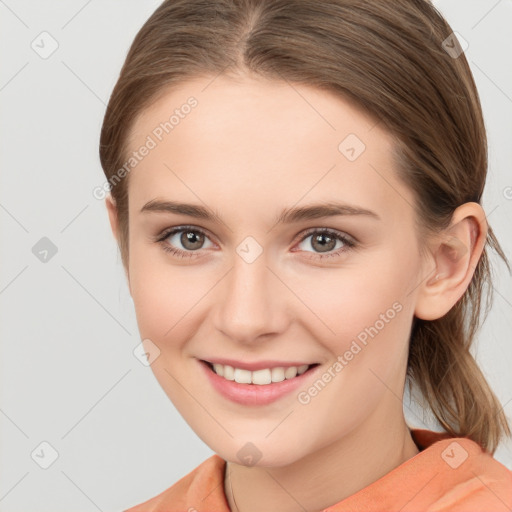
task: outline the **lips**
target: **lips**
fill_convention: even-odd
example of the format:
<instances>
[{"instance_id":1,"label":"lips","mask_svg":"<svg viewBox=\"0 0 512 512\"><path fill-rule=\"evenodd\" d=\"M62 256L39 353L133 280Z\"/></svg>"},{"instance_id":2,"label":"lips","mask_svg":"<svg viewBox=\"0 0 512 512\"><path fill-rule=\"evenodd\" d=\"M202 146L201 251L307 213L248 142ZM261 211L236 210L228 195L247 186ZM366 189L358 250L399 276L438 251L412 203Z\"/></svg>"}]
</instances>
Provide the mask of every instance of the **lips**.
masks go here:
<instances>
[{"instance_id":1,"label":"lips","mask_svg":"<svg viewBox=\"0 0 512 512\"><path fill-rule=\"evenodd\" d=\"M216 359L212 362L204 360L197 360L204 374L211 385L220 395L234 402L248 406L260 406L268 404L288 395L305 383L320 365L316 363L310 364L299 362L290 363L281 361L261 361L254 363L243 363L239 361L228 360L232 364L226 364L227 359L220 360ZM216 372L223 373L222 377ZM301 373L297 373L300 367ZM283 375L284 379L280 380Z\"/></svg>"}]
</instances>

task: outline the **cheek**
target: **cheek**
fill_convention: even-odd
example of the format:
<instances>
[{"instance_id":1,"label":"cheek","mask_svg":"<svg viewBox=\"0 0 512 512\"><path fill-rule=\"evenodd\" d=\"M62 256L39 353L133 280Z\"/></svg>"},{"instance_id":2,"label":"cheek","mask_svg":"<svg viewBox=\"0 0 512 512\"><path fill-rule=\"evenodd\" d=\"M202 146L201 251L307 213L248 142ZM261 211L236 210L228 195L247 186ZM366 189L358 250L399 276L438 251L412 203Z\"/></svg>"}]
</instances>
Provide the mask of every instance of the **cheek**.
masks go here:
<instances>
[{"instance_id":1,"label":"cheek","mask_svg":"<svg viewBox=\"0 0 512 512\"><path fill-rule=\"evenodd\" d=\"M304 300L308 305L314 304L315 311L322 320L333 332L317 319L310 321L309 326L315 337L328 351L331 357L325 377L328 382L324 390L318 393L312 388L304 389L302 399L311 401L311 407L318 411L331 410L332 427L329 431L331 436L336 436L342 428L348 429L377 406L389 389L398 396L402 385L402 375L406 365L409 334L414 309L412 294L408 295L416 273L416 263L411 258L405 262L393 251L389 251L357 268L346 269L321 284L316 282L314 289L309 288L309 298ZM316 422L311 428L322 432L325 427Z\"/></svg>"},{"instance_id":2,"label":"cheek","mask_svg":"<svg viewBox=\"0 0 512 512\"><path fill-rule=\"evenodd\" d=\"M208 280L201 278L201 273L189 266L176 266L165 261L166 255L157 253L162 249L135 248L130 258L130 285L139 329L141 337L153 339L164 349L177 348L171 341L181 339L186 326L190 327L189 322L195 313L195 307L208 291Z\"/></svg>"},{"instance_id":3,"label":"cheek","mask_svg":"<svg viewBox=\"0 0 512 512\"><path fill-rule=\"evenodd\" d=\"M192 339L201 324L201 300L207 293L209 287L204 283L200 288L200 284L205 282L197 273L193 275L192 267L178 267L163 263L163 259L156 261L141 251L139 258L135 253L130 262L131 267L130 276L131 290L140 338L150 340L158 347L159 355L151 364L151 369L155 377L169 398L182 414L189 410L190 406L189 396L179 383L185 382L190 370L189 361L185 358L188 340Z\"/></svg>"},{"instance_id":4,"label":"cheek","mask_svg":"<svg viewBox=\"0 0 512 512\"><path fill-rule=\"evenodd\" d=\"M323 341L333 353L339 354L349 349L352 340L358 338L363 342L372 336L385 331L393 335L408 324L395 321L400 317L408 316L402 313L409 310L414 296L410 293L418 276L417 263L410 255L406 257L404 251L397 251L391 248L385 248L356 262L357 256L343 267L336 269L323 269L315 275L311 272L289 278L294 280L294 291L308 308L303 308L310 330L314 332L316 338Z\"/></svg>"}]
</instances>

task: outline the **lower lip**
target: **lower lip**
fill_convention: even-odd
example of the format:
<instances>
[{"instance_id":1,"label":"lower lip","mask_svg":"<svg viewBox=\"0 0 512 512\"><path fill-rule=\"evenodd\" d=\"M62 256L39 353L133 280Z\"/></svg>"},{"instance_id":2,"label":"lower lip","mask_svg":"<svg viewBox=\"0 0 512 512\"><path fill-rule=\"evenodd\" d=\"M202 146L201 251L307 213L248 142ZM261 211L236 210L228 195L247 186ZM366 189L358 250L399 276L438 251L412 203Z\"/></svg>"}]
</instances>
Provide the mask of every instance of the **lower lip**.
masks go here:
<instances>
[{"instance_id":1,"label":"lower lip","mask_svg":"<svg viewBox=\"0 0 512 512\"><path fill-rule=\"evenodd\" d=\"M224 397L234 402L245 405L264 405L269 404L291 393L305 383L305 381L319 366L314 367L309 369L304 373L291 379L287 379L281 382L263 385L251 384L243 384L227 380L215 373L206 363L199 361L200 365L214 388L217 391Z\"/></svg>"}]
</instances>

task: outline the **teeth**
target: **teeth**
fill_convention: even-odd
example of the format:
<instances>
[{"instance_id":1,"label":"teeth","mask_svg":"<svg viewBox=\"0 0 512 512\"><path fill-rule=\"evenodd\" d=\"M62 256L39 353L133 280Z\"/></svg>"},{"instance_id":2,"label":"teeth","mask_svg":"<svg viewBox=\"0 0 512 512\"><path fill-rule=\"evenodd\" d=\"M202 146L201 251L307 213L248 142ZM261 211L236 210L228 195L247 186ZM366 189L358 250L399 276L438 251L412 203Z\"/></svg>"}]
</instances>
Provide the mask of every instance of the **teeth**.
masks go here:
<instances>
[{"instance_id":1,"label":"teeth","mask_svg":"<svg viewBox=\"0 0 512 512\"><path fill-rule=\"evenodd\" d=\"M228 380L232 381L235 379L234 374L234 368L228 365L224 366L223 375L224 378ZM223 365L219 365L219 366L223 366Z\"/></svg>"},{"instance_id":2,"label":"teeth","mask_svg":"<svg viewBox=\"0 0 512 512\"><path fill-rule=\"evenodd\" d=\"M247 370L241 369L236 368L234 371L234 379L236 383L250 384L251 382L251 372Z\"/></svg>"},{"instance_id":3,"label":"teeth","mask_svg":"<svg viewBox=\"0 0 512 512\"><path fill-rule=\"evenodd\" d=\"M224 366L220 364L215 364L213 365L214 369L215 373L216 373L221 376L224 376Z\"/></svg>"},{"instance_id":4,"label":"teeth","mask_svg":"<svg viewBox=\"0 0 512 512\"><path fill-rule=\"evenodd\" d=\"M286 379L290 379L295 377L297 374L297 367L289 367L285 369L284 375Z\"/></svg>"},{"instance_id":5,"label":"teeth","mask_svg":"<svg viewBox=\"0 0 512 512\"><path fill-rule=\"evenodd\" d=\"M297 374L300 375L306 371L308 369L309 365L305 364L307 365L302 365L298 367Z\"/></svg>"},{"instance_id":6,"label":"teeth","mask_svg":"<svg viewBox=\"0 0 512 512\"><path fill-rule=\"evenodd\" d=\"M271 370L271 378L272 382L280 382L285 380L285 372L283 367L276 367Z\"/></svg>"},{"instance_id":7,"label":"teeth","mask_svg":"<svg viewBox=\"0 0 512 512\"><path fill-rule=\"evenodd\" d=\"M228 380L243 384L247 384L266 385L272 383L282 382L286 379L292 379L298 375L302 375L310 366L306 364L298 367L294 366L285 368L283 367L277 367L270 369L263 369L255 371L251 371L232 367L233 366L218 364L213 364L213 369L216 374Z\"/></svg>"},{"instance_id":8,"label":"teeth","mask_svg":"<svg viewBox=\"0 0 512 512\"><path fill-rule=\"evenodd\" d=\"M252 377L251 381L253 384L262 385L269 384L272 382L271 375L271 370L269 369L264 369L252 372L248 372L248 373L252 373Z\"/></svg>"}]
</instances>

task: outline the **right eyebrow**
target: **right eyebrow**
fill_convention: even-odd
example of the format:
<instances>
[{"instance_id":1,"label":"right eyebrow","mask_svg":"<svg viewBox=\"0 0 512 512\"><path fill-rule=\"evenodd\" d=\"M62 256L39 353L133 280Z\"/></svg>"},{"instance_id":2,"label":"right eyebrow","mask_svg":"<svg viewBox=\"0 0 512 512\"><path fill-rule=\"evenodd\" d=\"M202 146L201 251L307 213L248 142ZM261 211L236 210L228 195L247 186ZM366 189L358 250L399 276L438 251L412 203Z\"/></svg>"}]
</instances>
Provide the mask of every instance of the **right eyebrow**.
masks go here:
<instances>
[{"instance_id":1,"label":"right eyebrow","mask_svg":"<svg viewBox=\"0 0 512 512\"><path fill-rule=\"evenodd\" d=\"M179 202L157 200L159 199L153 199L145 204L141 209L140 213L150 212L171 213L175 213L208 220L220 219L217 213L210 209L199 205L190 204Z\"/></svg>"}]
</instances>

